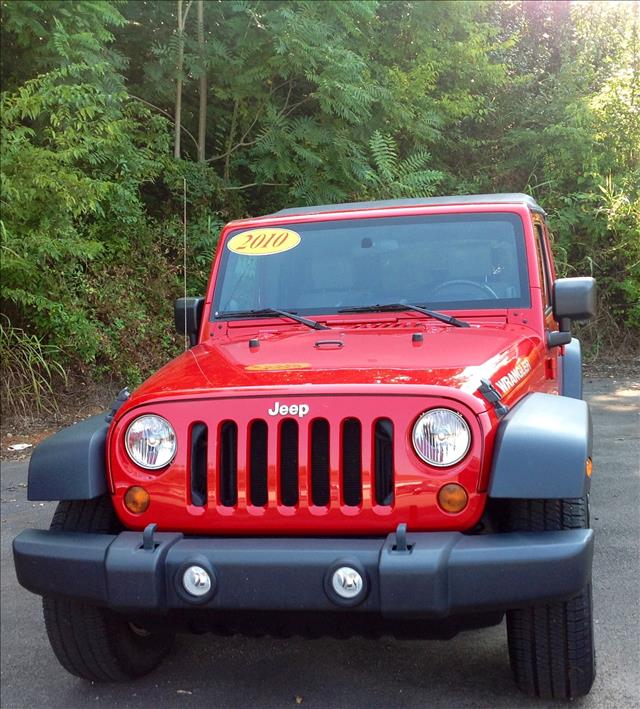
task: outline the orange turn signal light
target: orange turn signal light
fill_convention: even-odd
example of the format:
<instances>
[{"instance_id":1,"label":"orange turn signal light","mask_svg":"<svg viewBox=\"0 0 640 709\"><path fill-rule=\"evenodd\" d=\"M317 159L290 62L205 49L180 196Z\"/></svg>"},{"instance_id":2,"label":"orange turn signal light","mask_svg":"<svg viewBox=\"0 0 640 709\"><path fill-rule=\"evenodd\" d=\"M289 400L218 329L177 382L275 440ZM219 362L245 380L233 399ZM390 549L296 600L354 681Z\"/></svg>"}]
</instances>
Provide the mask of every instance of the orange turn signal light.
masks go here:
<instances>
[{"instance_id":1,"label":"orange turn signal light","mask_svg":"<svg viewBox=\"0 0 640 709\"><path fill-rule=\"evenodd\" d=\"M448 513L457 513L462 511L466 506L468 502L468 495L463 486L457 483L450 483L443 486L438 493L438 503L442 510Z\"/></svg>"},{"instance_id":2,"label":"orange turn signal light","mask_svg":"<svg viewBox=\"0 0 640 709\"><path fill-rule=\"evenodd\" d=\"M586 476L591 479L593 468L593 463L591 458L587 458L585 469Z\"/></svg>"},{"instance_id":3,"label":"orange turn signal light","mask_svg":"<svg viewBox=\"0 0 640 709\"><path fill-rule=\"evenodd\" d=\"M127 510L135 514L140 514L146 511L150 502L150 495L143 487L137 486L132 486L125 492L124 501Z\"/></svg>"}]
</instances>

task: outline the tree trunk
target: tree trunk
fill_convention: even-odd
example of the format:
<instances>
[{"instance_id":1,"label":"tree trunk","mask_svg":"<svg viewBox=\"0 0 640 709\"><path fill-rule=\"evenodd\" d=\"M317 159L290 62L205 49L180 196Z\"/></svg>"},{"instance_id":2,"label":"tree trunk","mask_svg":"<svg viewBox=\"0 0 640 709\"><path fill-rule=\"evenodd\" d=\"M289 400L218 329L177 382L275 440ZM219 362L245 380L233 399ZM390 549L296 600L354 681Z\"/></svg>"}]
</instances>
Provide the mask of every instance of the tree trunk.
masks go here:
<instances>
[{"instance_id":1,"label":"tree trunk","mask_svg":"<svg viewBox=\"0 0 640 709\"><path fill-rule=\"evenodd\" d=\"M226 183L228 183L230 178L230 159L233 151L232 147L235 134L239 103L239 99L235 99L228 139L227 148L224 165L223 178Z\"/></svg>"},{"instance_id":2,"label":"tree trunk","mask_svg":"<svg viewBox=\"0 0 640 709\"><path fill-rule=\"evenodd\" d=\"M180 159L181 155L181 147L180 143L181 135L182 82L183 48L182 25L182 0L178 0L177 5L178 33L179 49L176 70L176 94L175 105L174 128L174 158Z\"/></svg>"},{"instance_id":3,"label":"tree trunk","mask_svg":"<svg viewBox=\"0 0 640 709\"><path fill-rule=\"evenodd\" d=\"M206 121L207 119L207 82L204 29L204 4L203 0L198 0L197 5L197 21L198 43L201 66L201 72L199 80L199 107L198 130L198 162L205 162Z\"/></svg>"},{"instance_id":4,"label":"tree trunk","mask_svg":"<svg viewBox=\"0 0 640 709\"><path fill-rule=\"evenodd\" d=\"M182 128L181 123L182 101L182 81L184 57L184 33L186 24L186 20L191 4L192 0L189 1L183 15L183 0L177 0L177 7L178 37L178 54L176 66L176 89L174 131L174 157L179 160L181 156L181 132Z\"/></svg>"}]
</instances>

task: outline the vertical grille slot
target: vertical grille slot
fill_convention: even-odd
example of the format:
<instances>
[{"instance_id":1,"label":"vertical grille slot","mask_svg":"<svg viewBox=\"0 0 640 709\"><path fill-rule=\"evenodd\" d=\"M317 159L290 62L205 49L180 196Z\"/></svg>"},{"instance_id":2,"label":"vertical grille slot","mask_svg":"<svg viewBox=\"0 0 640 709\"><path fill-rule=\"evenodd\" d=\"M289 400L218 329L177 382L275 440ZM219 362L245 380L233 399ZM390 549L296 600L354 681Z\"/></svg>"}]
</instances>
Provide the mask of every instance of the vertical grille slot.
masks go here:
<instances>
[{"instance_id":1,"label":"vertical grille slot","mask_svg":"<svg viewBox=\"0 0 640 709\"><path fill-rule=\"evenodd\" d=\"M190 448L190 483L191 503L196 506L205 506L207 498L207 445L208 431L207 426L203 423L199 422L194 424L191 429Z\"/></svg>"},{"instance_id":2,"label":"vertical grille slot","mask_svg":"<svg viewBox=\"0 0 640 709\"><path fill-rule=\"evenodd\" d=\"M344 420L342 435L342 483L344 504L350 506L356 506L362 503L362 461L361 457L362 439L362 428L359 420L352 418Z\"/></svg>"},{"instance_id":3,"label":"vertical grille slot","mask_svg":"<svg viewBox=\"0 0 640 709\"><path fill-rule=\"evenodd\" d=\"M252 505L257 506L263 506L267 504L268 497L267 480L267 458L268 428L266 422L258 419L251 424L250 433L250 500Z\"/></svg>"},{"instance_id":4,"label":"vertical grille slot","mask_svg":"<svg viewBox=\"0 0 640 709\"><path fill-rule=\"evenodd\" d=\"M376 503L380 505L389 505L393 503L394 483L393 456L393 422L389 419L383 418L377 420L375 426L375 495Z\"/></svg>"},{"instance_id":5,"label":"vertical grille slot","mask_svg":"<svg viewBox=\"0 0 640 709\"><path fill-rule=\"evenodd\" d=\"M327 420L323 419L317 419L313 421L311 428L311 493L312 503L317 506L325 506L329 504L330 495L329 492L329 424Z\"/></svg>"},{"instance_id":6,"label":"vertical grille slot","mask_svg":"<svg viewBox=\"0 0 640 709\"><path fill-rule=\"evenodd\" d=\"M237 502L237 438L238 430L237 423L230 421L224 421L220 429L220 453L219 476L219 499L222 506L233 507Z\"/></svg>"},{"instance_id":7,"label":"vertical grille slot","mask_svg":"<svg viewBox=\"0 0 640 709\"><path fill-rule=\"evenodd\" d=\"M287 419L282 422L280 432L280 498L283 505L288 506L295 506L298 502L298 426L297 422L291 419Z\"/></svg>"}]
</instances>

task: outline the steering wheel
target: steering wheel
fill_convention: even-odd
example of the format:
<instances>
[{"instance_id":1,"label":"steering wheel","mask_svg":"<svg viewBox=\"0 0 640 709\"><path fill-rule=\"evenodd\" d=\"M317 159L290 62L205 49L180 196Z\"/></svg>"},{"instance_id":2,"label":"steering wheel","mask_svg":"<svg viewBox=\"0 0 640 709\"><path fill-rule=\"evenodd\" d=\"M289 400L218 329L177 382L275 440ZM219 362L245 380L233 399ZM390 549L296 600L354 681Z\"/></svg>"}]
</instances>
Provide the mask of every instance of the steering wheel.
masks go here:
<instances>
[{"instance_id":1,"label":"steering wheel","mask_svg":"<svg viewBox=\"0 0 640 709\"><path fill-rule=\"evenodd\" d=\"M487 295L491 298L495 299L499 299L499 297L491 287L484 283L463 279L457 279L455 280L449 280L440 284L432 291L432 295L451 286L470 286L483 292L483 294Z\"/></svg>"}]
</instances>

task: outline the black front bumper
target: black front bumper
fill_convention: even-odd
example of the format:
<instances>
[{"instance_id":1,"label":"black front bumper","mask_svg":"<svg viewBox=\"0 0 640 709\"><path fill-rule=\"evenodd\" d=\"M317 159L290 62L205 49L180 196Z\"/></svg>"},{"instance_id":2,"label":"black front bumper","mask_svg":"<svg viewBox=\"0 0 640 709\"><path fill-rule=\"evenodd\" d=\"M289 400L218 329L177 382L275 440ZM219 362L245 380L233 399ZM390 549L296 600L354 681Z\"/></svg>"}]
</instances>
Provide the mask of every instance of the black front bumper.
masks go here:
<instances>
[{"instance_id":1,"label":"black front bumper","mask_svg":"<svg viewBox=\"0 0 640 709\"><path fill-rule=\"evenodd\" d=\"M122 611L156 612L197 607L221 611L327 611L350 607L353 612L375 613L387 618L443 618L457 614L515 608L569 598L583 588L590 579L593 550L592 530L493 534L472 536L455 533L408 533L409 550L396 550L396 535L375 539L185 537L178 533L158 533L145 550L142 533L130 532L112 535L33 530L25 530L13 541L14 557L19 582L30 591L45 595L60 595ZM351 566L364 575L366 590L356 601L342 601L331 592L330 576L338 566ZM191 599L180 583L185 568L192 564L205 568L214 579L212 591L205 599Z\"/></svg>"}]
</instances>

